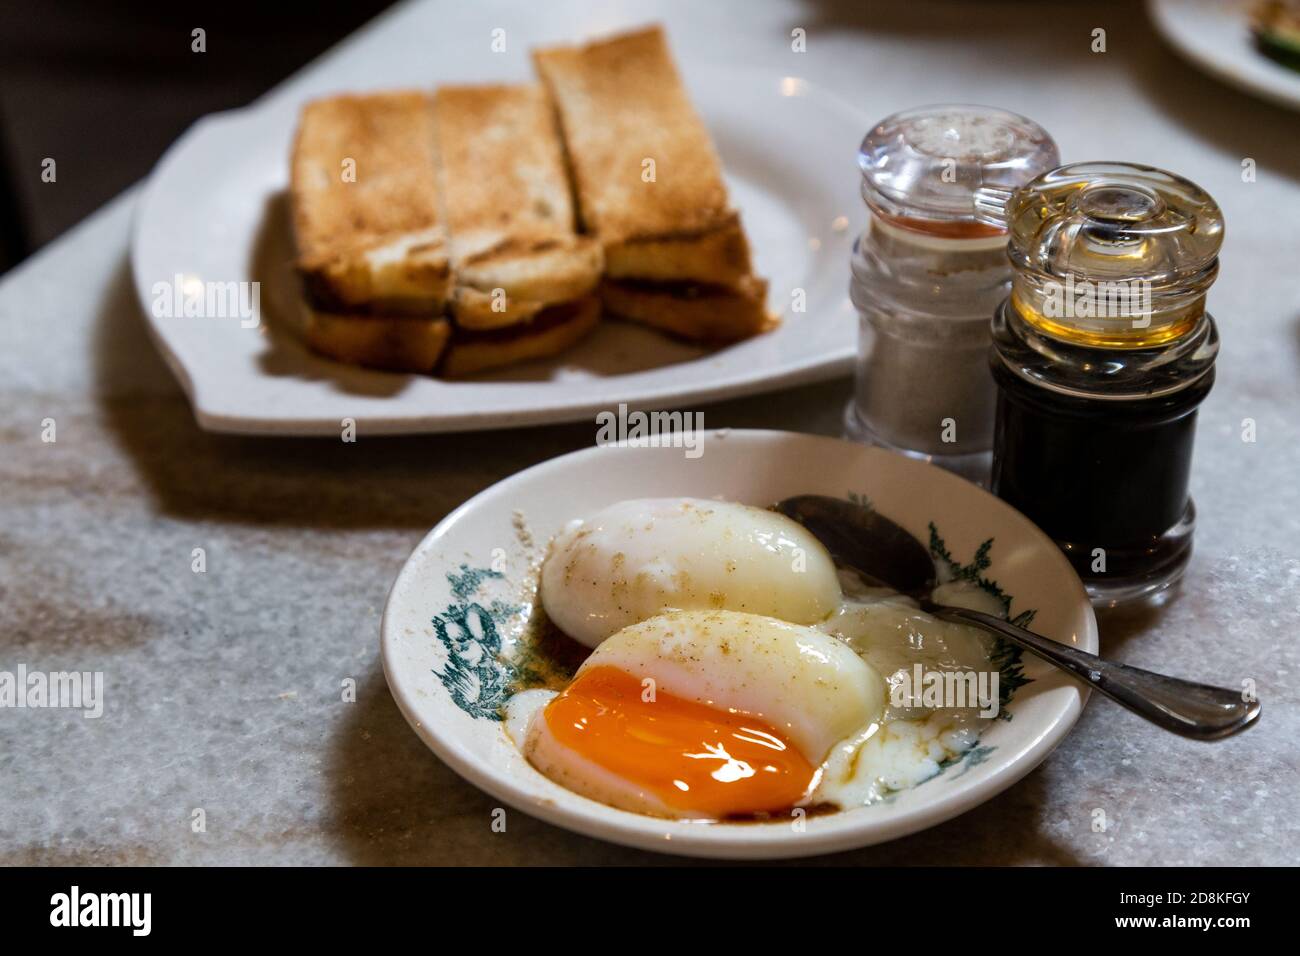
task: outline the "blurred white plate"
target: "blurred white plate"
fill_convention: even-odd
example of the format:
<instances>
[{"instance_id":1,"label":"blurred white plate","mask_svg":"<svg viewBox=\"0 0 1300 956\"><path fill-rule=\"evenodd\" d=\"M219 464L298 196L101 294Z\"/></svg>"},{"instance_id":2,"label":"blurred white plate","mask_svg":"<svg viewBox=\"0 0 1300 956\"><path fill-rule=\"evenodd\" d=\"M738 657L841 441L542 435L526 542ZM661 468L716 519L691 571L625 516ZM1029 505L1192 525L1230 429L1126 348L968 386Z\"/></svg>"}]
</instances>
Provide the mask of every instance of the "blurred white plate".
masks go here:
<instances>
[{"instance_id":1,"label":"blurred white plate","mask_svg":"<svg viewBox=\"0 0 1300 956\"><path fill-rule=\"evenodd\" d=\"M191 399L200 426L213 431L267 434L339 434L341 419L354 418L361 432L390 433L468 430L583 419L623 402L640 409L681 406L827 378L849 369L856 342L856 319L847 295L849 255L858 214L856 148L869 123L834 97L798 79L771 72L747 73L687 70L692 94L718 145L733 195L753 245L758 272L770 279L769 307L784 314L778 331L709 353L623 323L605 322L588 340L562 356L466 382L444 382L427 377L379 372L342 365L312 354L275 321L275 311L297 307L290 265L292 250L284 198L290 141L296 124L298 103L254 108L207 116L183 135L160 160L140 199L132 242L134 283L154 339ZM261 281L262 324L245 329L238 318L172 318L155 316L155 299L178 275L185 283ZM791 312L794 290L804 290L807 311Z\"/></svg>"},{"instance_id":2,"label":"blurred white plate","mask_svg":"<svg viewBox=\"0 0 1300 956\"><path fill-rule=\"evenodd\" d=\"M986 540L989 564L979 572L981 586L1009 597L1013 616L1032 608L1035 631L1095 654L1098 643L1095 617L1081 584L1060 550L1025 517L989 493L936 467L887 452L828 438L781 431L705 431L700 457L686 458L682 449L610 445L565 455L521 472L474 497L440 522L411 554L390 591L382 622L382 655L387 680L400 709L421 739L458 774L506 803L556 825L622 844L686 855L732 858L793 857L843 850L894 839L953 818L999 793L1037 766L1066 736L1080 714L1087 692L1055 669L1026 654L1020 662L1028 682L1017 688L1003 711L1009 718L993 722L974 749L936 776L874 805L807 818L801 831L785 822L731 824L660 819L619 810L577 795L537 772L511 743L498 716L512 674L497 658L521 636L532 611L536 566L549 539L568 522L621 499L666 496L719 497L764 507L792 494L858 495L926 543L932 523L953 561L970 567Z\"/></svg>"},{"instance_id":3,"label":"blurred white plate","mask_svg":"<svg viewBox=\"0 0 1300 956\"><path fill-rule=\"evenodd\" d=\"M1257 0L1148 0L1148 6L1157 29L1172 46L1193 63L1217 78L1244 91L1293 109L1300 109L1300 73L1270 59L1256 47L1250 28L1250 12Z\"/></svg>"}]
</instances>

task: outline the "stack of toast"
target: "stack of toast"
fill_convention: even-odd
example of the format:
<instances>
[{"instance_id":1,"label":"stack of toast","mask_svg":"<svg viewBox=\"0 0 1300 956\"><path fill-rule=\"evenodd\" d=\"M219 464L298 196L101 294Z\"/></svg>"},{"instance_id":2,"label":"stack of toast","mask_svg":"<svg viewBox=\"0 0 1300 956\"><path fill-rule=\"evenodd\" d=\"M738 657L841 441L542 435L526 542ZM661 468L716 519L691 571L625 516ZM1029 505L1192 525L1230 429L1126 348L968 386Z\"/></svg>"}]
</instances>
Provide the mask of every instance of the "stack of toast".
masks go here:
<instances>
[{"instance_id":1,"label":"stack of toast","mask_svg":"<svg viewBox=\"0 0 1300 956\"><path fill-rule=\"evenodd\" d=\"M310 103L303 111L292 157L291 199L305 303L304 337L313 349L338 360L371 367L456 377L563 352L590 331L605 313L643 323L693 341L722 344L757 334L773 324L765 309L766 283L752 274L749 249L737 212L730 208L716 152L678 77L661 30L651 28L581 47L538 50L534 59L544 85L445 86L431 94L415 91L332 97Z\"/></svg>"}]
</instances>

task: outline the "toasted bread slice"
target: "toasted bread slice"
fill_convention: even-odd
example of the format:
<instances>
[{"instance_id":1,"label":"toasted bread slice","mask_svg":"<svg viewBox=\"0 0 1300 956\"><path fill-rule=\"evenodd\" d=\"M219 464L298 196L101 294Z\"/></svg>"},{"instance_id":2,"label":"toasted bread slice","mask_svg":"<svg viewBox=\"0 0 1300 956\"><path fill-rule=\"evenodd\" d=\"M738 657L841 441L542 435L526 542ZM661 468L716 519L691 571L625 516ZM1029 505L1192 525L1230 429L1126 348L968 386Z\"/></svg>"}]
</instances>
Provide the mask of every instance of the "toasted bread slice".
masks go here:
<instances>
[{"instance_id":1,"label":"toasted bread slice","mask_svg":"<svg viewBox=\"0 0 1300 956\"><path fill-rule=\"evenodd\" d=\"M603 241L607 278L601 297L611 311L697 341L726 342L764 330L770 321L764 309L765 282L754 277L749 246L736 211L730 207L716 150L679 77L660 27L652 27L578 47L556 48L534 52L535 66L553 96L564 134L584 228Z\"/></svg>"},{"instance_id":2,"label":"toasted bread slice","mask_svg":"<svg viewBox=\"0 0 1300 956\"><path fill-rule=\"evenodd\" d=\"M505 240L493 248L463 260L457 275L453 312L458 323L468 328L492 328L527 320L542 307L583 297L593 292L601 279L603 258L599 243L589 237L571 236L534 241Z\"/></svg>"},{"instance_id":3,"label":"toasted bread slice","mask_svg":"<svg viewBox=\"0 0 1300 956\"><path fill-rule=\"evenodd\" d=\"M598 296L591 295L575 301L545 308L528 324L493 331L477 332L456 329L439 373L446 377L460 377L529 360L553 356L568 349L591 331L602 317Z\"/></svg>"},{"instance_id":4,"label":"toasted bread slice","mask_svg":"<svg viewBox=\"0 0 1300 956\"><path fill-rule=\"evenodd\" d=\"M314 351L341 362L386 370L431 374L438 364L451 333L451 323L446 318L340 315L308 308L302 332L306 342Z\"/></svg>"},{"instance_id":5,"label":"toasted bread slice","mask_svg":"<svg viewBox=\"0 0 1300 956\"><path fill-rule=\"evenodd\" d=\"M552 94L563 128L585 230L598 235L607 246L628 240L669 236L685 238L710 232L730 220L731 214L717 156L707 130L694 109L676 71L661 28L651 27L578 47L559 47L534 51L535 66Z\"/></svg>"},{"instance_id":6,"label":"toasted bread slice","mask_svg":"<svg viewBox=\"0 0 1300 956\"><path fill-rule=\"evenodd\" d=\"M607 277L672 282L691 281L740 288L745 285L752 272L749 246L740 224L739 215L733 212L718 228L704 234L683 236L665 236L630 239L605 249Z\"/></svg>"},{"instance_id":7,"label":"toasted bread slice","mask_svg":"<svg viewBox=\"0 0 1300 956\"><path fill-rule=\"evenodd\" d=\"M302 113L292 155L290 189L299 268L310 300L324 310L348 314L355 312L437 315L443 311L452 286L445 227L439 214L435 176L435 132L430 97L417 91L368 95L331 97L308 103Z\"/></svg>"},{"instance_id":8,"label":"toasted bread slice","mask_svg":"<svg viewBox=\"0 0 1300 956\"><path fill-rule=\"evenodd\" d=\"M468 328L489 329L529 320L546 305L564 302L592 293L599 281L604 261L598 241L577 235L563 148L551 105L543 89L537 85L442 86L435 95L435 115L440 146L440 179L450 238L456 289L452 312L458 322Z\"/></svg>"},{"instance_id":9,"label":"toasted bread slice","mask_svg":"<svg viewBox=\"0 0 1300 956\"><path fill-rule=\"evenodd\" d=\"M779 321L765 310L767 284L765 280L750 276L739 289L683 283L666 284L607 279L601 286L601 296L604 307L610 314L651 326L688 340L706 344L724 344L750 337L773 328Z\"/></svg>"},{"instance_id":10,"label":"toasted bread slice","mask_svg":"<svg viewBox=\"0 0 1300 956\"><path fill-rule=\"evenodd\" d=\"M485 292L466 286L456 288L451 307L457 326L470 330L485 331L504 328L531 321L535 316L547 307L545 303L517 298L509 298L499 289L492 292Z\"/></svg>"}]
</instances>

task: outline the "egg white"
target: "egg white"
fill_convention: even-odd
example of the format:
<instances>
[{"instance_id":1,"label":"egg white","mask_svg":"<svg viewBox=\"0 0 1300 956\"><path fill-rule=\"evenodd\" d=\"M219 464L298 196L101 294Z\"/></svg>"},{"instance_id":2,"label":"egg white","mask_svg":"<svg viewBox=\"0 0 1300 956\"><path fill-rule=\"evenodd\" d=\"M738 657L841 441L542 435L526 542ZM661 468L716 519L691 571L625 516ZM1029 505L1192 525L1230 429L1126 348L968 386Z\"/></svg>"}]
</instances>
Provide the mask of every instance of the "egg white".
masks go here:
<instances>
[{"instance_id":1,"label":"egg white","mask_svg":"<svg viewBox=\"0 0 1300 956\"><path fill-rule=\"evenodd\" d=\"M982 716L978 706L929 708L912 695L901 706L887 699L883 719L836 743L823 766L814 799L846 808L876 802L893 791L913 786L938 774L943 765L971 749L994 717ZM919 664L927 672L977 672L990 670L992 640L974 628L941 621L924 612L910 599L885 590L854 588L850 575L843 575L846 598L840 609L819 627L838 638L880 672L891 691ZM936 599L994 614L1001 613L1001 606L984 592L959 582L944 584L935 590Z\"/></svg>"},{"instance_id":2,"label":"egg white","mask_svg":"<svg viewBox=\"0 0 1300 956\"><path fill-rule=\"evenodd\" d=\"M841 595L834 564L823 546L805 528L780 514L735 503L686 498L624 500L568 525L552 543L541 573L540 598L547 615L563 632L591 648L623 628L669 610L726 610L765 615L796 624L813 624L824 620L837 608Z\"/></svg>"}]
</instances>

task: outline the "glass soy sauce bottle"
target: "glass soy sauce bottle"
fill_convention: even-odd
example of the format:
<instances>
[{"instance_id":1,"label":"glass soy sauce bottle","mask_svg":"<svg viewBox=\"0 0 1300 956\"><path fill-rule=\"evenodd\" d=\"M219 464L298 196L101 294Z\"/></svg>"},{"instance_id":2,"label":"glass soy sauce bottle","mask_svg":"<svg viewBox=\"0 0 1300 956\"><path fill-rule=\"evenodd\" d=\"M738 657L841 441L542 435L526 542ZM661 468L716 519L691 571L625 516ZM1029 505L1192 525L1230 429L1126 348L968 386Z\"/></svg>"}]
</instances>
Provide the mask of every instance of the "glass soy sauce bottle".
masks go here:
<instances>
[{"instance_id":1,"label":"glass soy sauce bottle","mask_svg":"<svg viewBox=\"0 0 1300 956\"><path fill-rule=\"evenodd\" d=\"M1010 295L994 314L990 367L998 389L991 485L993 492L1024 513L1058 543L1080 575L1095 605L1112 606L1152 595L1179 580L1190 558L1196 513L1188 491L1197 408L1212 387L1219 340L1214 321L1205 309L1206 292L1217 275L1224 220L1214 199L1188 180L1151 167L1114 163L1086 163L1059 167L1016 191L992 217L1007 224L1013 276Z\"/></svg>"}]
</instances>

